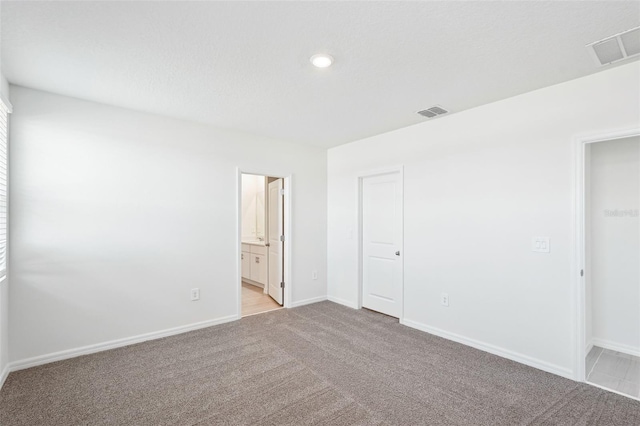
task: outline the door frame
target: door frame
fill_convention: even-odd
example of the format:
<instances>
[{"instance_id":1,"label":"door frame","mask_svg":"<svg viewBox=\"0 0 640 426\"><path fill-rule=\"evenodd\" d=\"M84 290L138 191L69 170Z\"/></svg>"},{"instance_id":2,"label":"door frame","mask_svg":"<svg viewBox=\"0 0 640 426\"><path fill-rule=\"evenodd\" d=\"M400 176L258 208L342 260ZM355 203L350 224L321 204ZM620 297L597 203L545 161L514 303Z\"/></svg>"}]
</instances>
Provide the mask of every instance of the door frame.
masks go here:
<instances>
[{"instance_id":1,"label":"door frame","mask_svg":"<svg viewBox=\"0 0 640 426\"><path fill-rule=\"evenodd\" d=\"M262 170L236 167L236 273L237 301L236 305L237 319L242 318L242 264L241 260L242 248L241 242L242 234L242 175L245 174L257 175L283 179L284 183L284 226L283 230L285 235L283 259L284 265L283 279L285 283L283 308L292 308L292 288L294 284L292 280L292 249L293 243L292 222L292 189L293 175Z\"/></svg>"},{"instance_id":2,"label":"door frame","mask_svg":"<svg viewBox=\"0 0 640 426\"><path fill-rule=\"evenodd\" d=\"M586 249L586 209L585 202L587 189L585 185L586 173L586 148L588 144L611 141L631 137L640 136L640 128L635 127L625 129L586 135L581 135L574 137L574 175L573 190L574 194L573 217L573 253L571 265L572 289L574 329L574 380L586 383L585 364L587 346L590 342L586 342L586 273L581 276L581 272L587 268Z\"/></svg>"},{"instance_id":3,"label":"door frame","mask_svg":"<svg viewBox=\"0 0 640 426\"><path fill-rule=\"evenodd\" d=\"M400 178L402 211L401 220L402 243L400 249L401 253L400 260L403 273L401 284L401 311L399 319L401 323L404 319L404 293L405 289L404 282L404 260L405 256L404 247L404 165L393 166L361 172L357 174L357 217L356 221L357 225L357 239L358 243L357 248L358 270L357 276L358 284L357 309L362 309L363 305L363 261L362 263L363 249L363 180L366 178L395 173L399 173Z\"/></svg>"}]
</instances>

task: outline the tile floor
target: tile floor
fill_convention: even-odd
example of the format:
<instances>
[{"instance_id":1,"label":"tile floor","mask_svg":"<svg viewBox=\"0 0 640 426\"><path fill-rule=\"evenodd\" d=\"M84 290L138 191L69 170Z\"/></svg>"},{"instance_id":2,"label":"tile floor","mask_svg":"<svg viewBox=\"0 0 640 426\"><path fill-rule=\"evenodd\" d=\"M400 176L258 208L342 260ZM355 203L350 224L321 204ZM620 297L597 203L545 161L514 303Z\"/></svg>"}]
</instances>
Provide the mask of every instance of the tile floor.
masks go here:
<instances>
[{"instance_id":1,"label":"tile floor","mask_svg":"<svg viewBox=\"0 0 640 426\"><path fill-rule=\"evenodd\" d=\"M282 307L269 296L263 293L263 289L244 282L242 284L242 298L241 315L243 317L282 308Z\"/></svg>"},{"instance_id":2,"label":"tile floor","mask_svg":"<svg viewBox=\"0 0 640 426\"><path fill-rule=\"evenodd\" d=\"M587 356L586 361L586 366L587 382L593 383L606 388L617 391L636 398L640 398L640 357L625 354L609 350L594 346Z\"/></svg>"}]
</instances>

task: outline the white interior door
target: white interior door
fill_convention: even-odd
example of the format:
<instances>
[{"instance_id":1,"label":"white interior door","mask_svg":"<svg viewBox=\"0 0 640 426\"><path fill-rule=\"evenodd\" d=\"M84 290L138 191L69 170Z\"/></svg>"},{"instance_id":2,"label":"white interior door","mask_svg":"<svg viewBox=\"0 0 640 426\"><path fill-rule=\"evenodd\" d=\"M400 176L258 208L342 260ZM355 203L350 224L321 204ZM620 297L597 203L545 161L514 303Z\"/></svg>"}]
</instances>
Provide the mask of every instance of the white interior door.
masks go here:
<instances>
[{"instance_id":1,"label":"white interior door","mask_svg":"<svg viewBox=\"0 0 640 426\"><path fill-rule=\"evenodd\" d=\"M402 311L403 264L402 260L403 238L403 208L402 181L400 171L386 174L362 178L362 267L363 307L370 309L398 318Z\"/></svg>"},{"instance_id":2,"label":"white interior door","mask_svg":"<svg viewBox=\"0 0 640 426\"><path fill-rule=\"evenodd\" d=\"M269 253L268 260L269 264L268 279L268 293L278 304L283 305L283 299L284 289L282 285L283 279L283 242L281 238L283 235L283 179L278 179L268 184L268 207L269 211L268 218L268 245Z\"/></svg>"}]
</instances>

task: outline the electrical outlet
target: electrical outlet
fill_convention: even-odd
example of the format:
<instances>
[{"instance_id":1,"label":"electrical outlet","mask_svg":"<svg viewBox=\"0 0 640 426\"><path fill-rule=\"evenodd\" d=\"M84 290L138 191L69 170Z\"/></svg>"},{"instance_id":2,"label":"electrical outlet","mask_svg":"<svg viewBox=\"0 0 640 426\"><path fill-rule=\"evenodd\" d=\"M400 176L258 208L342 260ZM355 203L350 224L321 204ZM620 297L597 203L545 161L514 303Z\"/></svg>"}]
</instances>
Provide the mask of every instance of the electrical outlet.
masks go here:
<instances>
[{"instance_id":1,"label":"electrical outlet","mask_svg":"<svg viewBox=\"0 0 640 426\"><path fill-rule=\"evenodd\" d=\"M546 253L550 253L550 238L548 237L533 237L532 240L532 251L535 252Z\"/></svg>"},{"instance_id":2,"label":"electrical outlet","mask_svg":"<svg viewBox=\"0 0 640 426\"><path fill-rule=\"evenodd\" d=\"M440 302L442 306L448 307L449 305L449 297L447 293L442 293Z\"/></svg>"},{"instance_id":3,"label":"electrical outlet","mask_svg":"<svg viewBox=\"0 0 640 426\"><path fill-rule=\"evenodd\" d=\"M195 288L191 289L191 301L195 301L199 300L200 296L200 293L199 288Z\"/></svg>"},{"instance_id":4,"label":"electrical outlet","mask_svg":"<svg viewBox=\"0 0 640 426\"><path fill-rule=\"evenodd\" d=\"M313 280L317 280L318 276L318 274L316 270L312 271L312 278Z\"/></svg>"}]
</instances>

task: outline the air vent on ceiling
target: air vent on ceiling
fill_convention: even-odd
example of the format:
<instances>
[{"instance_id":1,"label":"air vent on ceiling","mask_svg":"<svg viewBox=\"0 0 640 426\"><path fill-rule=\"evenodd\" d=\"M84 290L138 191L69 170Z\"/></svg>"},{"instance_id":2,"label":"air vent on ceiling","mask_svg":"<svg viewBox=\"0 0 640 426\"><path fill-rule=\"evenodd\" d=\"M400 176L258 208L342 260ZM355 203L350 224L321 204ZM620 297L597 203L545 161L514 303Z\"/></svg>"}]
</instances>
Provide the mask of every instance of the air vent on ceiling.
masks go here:
<instances>
[{"instance_id":1,"label":"air vent on ceiling","mask_svg":"<svg viewBox=\"0 0 640 426\"><path fill-rule=\"evenodd\" d=\"M617 62L640 54L640 26L604 39L597 41L586 46L591 55L598 66L602 66Z\"/></svg>"},{"instance_id":2,"label":"air vent on ceiling","mask_svg":"<svg viewBox=\"0 0 640 426\"><path fill-rule=\"evenodd\" d=\"M418 114L428 118L433 118L442 115L446 114L450 111L448 111L443 108L439 106L434 106L432 107L424 110L418 111Z\"/></svg>"}]
</instances>

